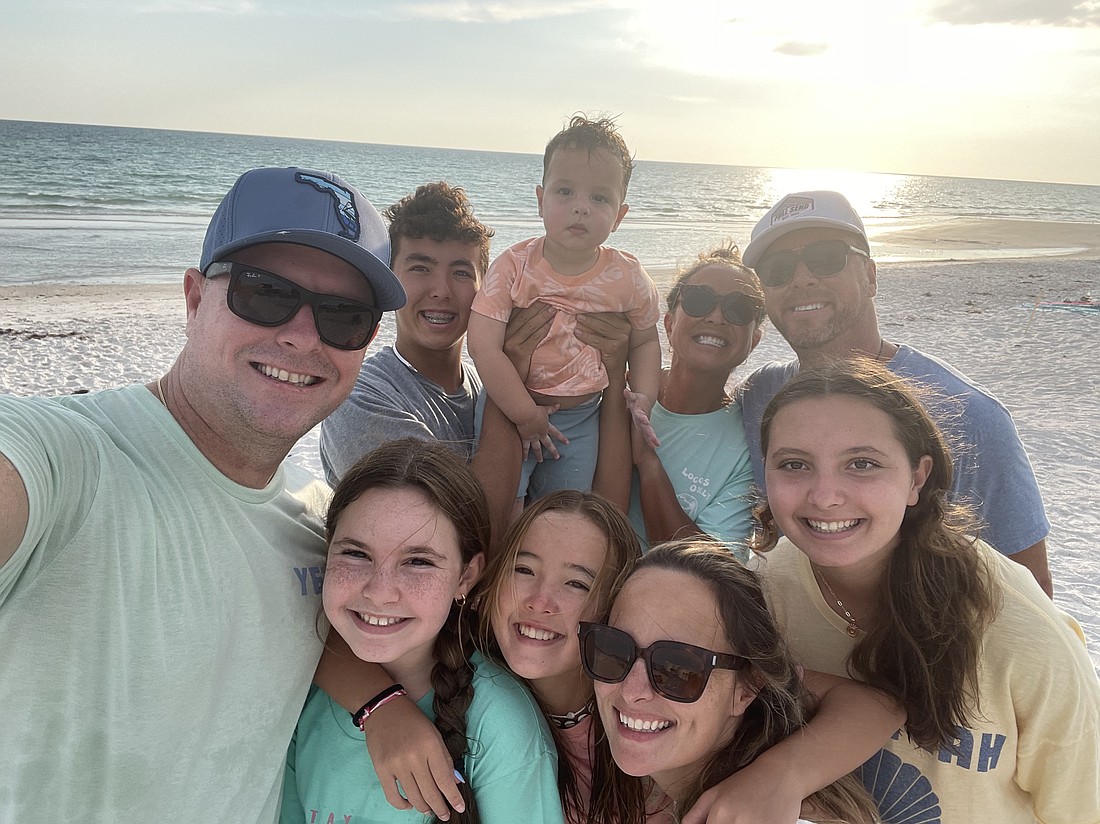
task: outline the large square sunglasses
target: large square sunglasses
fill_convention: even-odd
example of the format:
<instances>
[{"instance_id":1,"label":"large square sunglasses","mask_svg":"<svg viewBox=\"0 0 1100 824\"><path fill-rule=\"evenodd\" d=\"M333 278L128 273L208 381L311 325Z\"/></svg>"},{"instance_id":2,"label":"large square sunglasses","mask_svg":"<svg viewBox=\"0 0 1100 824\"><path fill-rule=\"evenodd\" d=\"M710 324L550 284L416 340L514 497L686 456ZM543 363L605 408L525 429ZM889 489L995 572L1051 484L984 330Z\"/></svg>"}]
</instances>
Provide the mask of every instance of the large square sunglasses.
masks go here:
<instances>
[{"instance_id":1,"label":"large square sunglasses","mask_svg":"<svg viewBox=\"0 0 1100 824\"><path fill-rule=\"evenodd\" d=\"M650 683L657 693L673 701L684 703L694 702L701 698L713 669L741 670L749 663L743 656L716 652L685 643L668 640L658 641L643 649L638 648L633 638L627 632L602 624L580 621L579 634L583 670L592 679L606 683L622 683L638 658L644 661Z\"/></svg>"},{"instance_id":2,"label":"large square sunglasses","mask_svg":"<svg viewBox=\"0 0 1100 824\"><path fill-rule=\"evenodd\" d=\"M862 257L869 258L869 253L840 239L832 239L809 243L800 249L783 251L764 255L754 268L764 287L775 288L789 284L793 278L799 262L803 262L811 273L817 277L831 277L843 271L847 265L849 253L854 252Z\"/></svg>"},{"instance_id":3,"label":"large square sunglasses","mask_svg":"<svg viewBox=\"0 0 1100 824\"><path fill-rule=\"evenodd\" d=\"M726 321L734 325L743 326L760 319L760 311L763 304L760 298L750 294L739 292L720 295L708 286L699 284L685 284L679 287L678 303L687 315L698 318L708 316L717 305L721 306L722 314Z\"/></svg>"},{"instance_id":4,"label":"large square sunglasses","mask_svg":"<svg viewBox=\"0 0 1100 824\"><path fill-rule=\"evenodd\" d=\"M278 275L249 265L227 261L210 263L204 273L207 279L229 273L230 279L227 291L227 305L234 314L251 323L268 327L280 326L288 322L304 304L310 305L319 338L327 345L344 350L358 350L370 343L383 313L378 307L340 296L316 293Z\"/></svg>"}]
</instances>

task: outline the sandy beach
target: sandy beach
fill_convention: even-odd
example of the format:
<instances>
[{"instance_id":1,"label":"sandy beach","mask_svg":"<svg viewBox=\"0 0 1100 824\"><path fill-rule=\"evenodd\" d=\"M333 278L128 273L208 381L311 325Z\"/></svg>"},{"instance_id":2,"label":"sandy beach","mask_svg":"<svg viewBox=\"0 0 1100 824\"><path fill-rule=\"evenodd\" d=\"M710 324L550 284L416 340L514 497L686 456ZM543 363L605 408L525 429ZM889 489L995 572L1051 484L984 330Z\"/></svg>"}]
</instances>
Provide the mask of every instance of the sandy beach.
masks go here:
<instances>
[{"instance_id":1,"label":"sandy beach","mask_svg":"<svg viewBox=\"0 0 1100 824\"><path fill-rule=\"evenodd\" d=\"M889 340L907 343L948 361L999 396L1011 411L1036 471L1052 524L1049 546L1058 603L1084 625L1094 663L1100 668L1100 561L1095 547L1100 528L1100 416L1100 384L1093 351L1100 340L1100 312L1051 311L1036 304L1076 298L1090 291L1100 299L1100 225L967 219L869 227L876 255L887 261L880 265L878 305L883 334ZM0 287L0 391L21 395L50 395L152 380L169 367L183 341L184 307L181 285L67 286L47 285ZM734 377L765 361L790 357L790 350L774 330L768 330L760 347ZM315 432L297 446L294 458L319 473ZM393 342L392 320L386 319L378 343ZM674 272L653 271L659 286L666 286Z\"/></svg>"}]
</instances>

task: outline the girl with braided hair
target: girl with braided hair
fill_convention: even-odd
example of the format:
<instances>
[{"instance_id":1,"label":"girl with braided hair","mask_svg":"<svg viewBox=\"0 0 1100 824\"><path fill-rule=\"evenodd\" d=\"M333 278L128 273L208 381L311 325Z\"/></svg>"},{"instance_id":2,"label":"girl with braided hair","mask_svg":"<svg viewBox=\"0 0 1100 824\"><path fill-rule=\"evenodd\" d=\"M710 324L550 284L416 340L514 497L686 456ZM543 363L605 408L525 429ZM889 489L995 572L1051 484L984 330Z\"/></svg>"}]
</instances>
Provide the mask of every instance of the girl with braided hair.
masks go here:
<instances>
[{"instance_id":1,"label":"girl with braided hair","mask_svg":"<svg viewBox=\"0 0 1100 824\"><path fill-rule=\"evenodd\" d=\"M416 811L392 808L379 780L375 779L362 740L364 719L394 697L407 694L439 729L454 767L466 779L461 786L466 811L451 814L451 822L562 822L562 809L556 786L554 745L538 705L514 678L473 651L467 596L482 571L490 532L488 509L480 486L465 465L445 445L408 438L388 443L359 460L335 489L325 524L329 547L323 594L324 611L333 628L360 659L379 664L395 682L352 716L318 687L312 687L288 752L281 824L334 820L340 821L403 822L434 820Z\"/></svg>"}]
</instances>

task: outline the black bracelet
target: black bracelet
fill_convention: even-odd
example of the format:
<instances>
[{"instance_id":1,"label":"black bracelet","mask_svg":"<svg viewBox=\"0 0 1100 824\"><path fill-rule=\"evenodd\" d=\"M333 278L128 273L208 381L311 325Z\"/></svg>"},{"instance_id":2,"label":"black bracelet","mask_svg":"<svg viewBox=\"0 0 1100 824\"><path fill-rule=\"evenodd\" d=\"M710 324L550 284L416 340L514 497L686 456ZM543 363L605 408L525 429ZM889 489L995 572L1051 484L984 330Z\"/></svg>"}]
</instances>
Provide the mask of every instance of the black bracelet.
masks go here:
<instances>
[{"instance_id":1,"label":"black bracelet","mask_svg":"<svg viewBox=\"0 0 1100 824\"><path fill-rule=\"evenodd\" d=\"M395 684L386 688L364 704L357 712L351 713L353 723L361 730L365 732L365 720L382 706L392 700L402 696L406 696L407 692L401 684Z\"/></svg>"}]
</instances>

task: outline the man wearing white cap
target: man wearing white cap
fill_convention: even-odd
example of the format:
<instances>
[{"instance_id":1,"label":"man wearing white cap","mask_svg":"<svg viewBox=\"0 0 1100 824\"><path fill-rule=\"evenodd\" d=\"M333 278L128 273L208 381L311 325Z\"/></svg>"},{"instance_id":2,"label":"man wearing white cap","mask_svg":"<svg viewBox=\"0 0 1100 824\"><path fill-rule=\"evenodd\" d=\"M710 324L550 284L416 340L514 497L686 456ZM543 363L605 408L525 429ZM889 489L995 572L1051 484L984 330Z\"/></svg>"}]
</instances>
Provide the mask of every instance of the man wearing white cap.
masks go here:
<instances>
[{"instance_id":1,"label":"man wearing white cap","mask_svg":"<svg viewBox=\"0 0 1100 824\"><path fill-rule=\"evenodd\" d=\"M323 558L324 486L283 461L294 443L347 398L383 311L400 308L406 296L389 267L389 236L378 212L355 188L329 173L292 168L252 170L241 176L220 204L208 228L199 266L184 273L187 340L170 372L152 383L59 398L0 398L0 702L5 716L0 756L0 821L274 822L279 798L285 753L322 647L316 628Z\"/></svg>"},{"instance_id":2,"label":"man wearing white cap","mask_svg":"<svg viewBox=\"0 0 1100 824\"><path fill-rule=\"evenodd\" d=\"M796 361L768 364L749 376L739 393L757 483L764 490L764 475L760 444L760 422L768 402L802 365L811 366L838 358L861 356L877 359L896 374L930 387L945 400L935 409L942 425L963 448L956 457L954 492L974 506L985 527L982 537L1004 554L1029 568L1048 596L1053 594L1045 541L1049 528L1035 476L1008 411L992 394L945 363L901 343L888 341L880 334L874 301L877 290L877 272L861 218L842 194L826 191L790 193L773 206L756 225L742 259L761 277L768 316L798 356Z\"/></svg>"}]
</instances>

